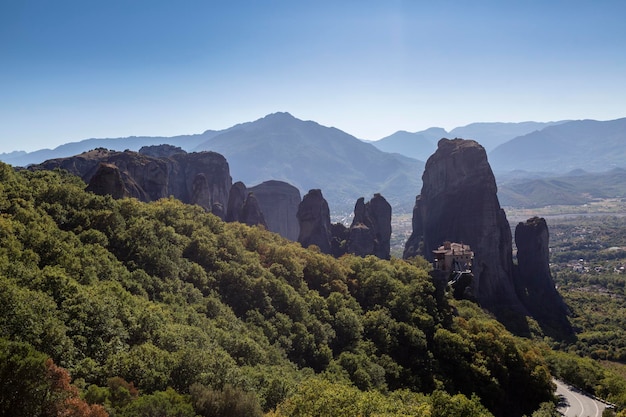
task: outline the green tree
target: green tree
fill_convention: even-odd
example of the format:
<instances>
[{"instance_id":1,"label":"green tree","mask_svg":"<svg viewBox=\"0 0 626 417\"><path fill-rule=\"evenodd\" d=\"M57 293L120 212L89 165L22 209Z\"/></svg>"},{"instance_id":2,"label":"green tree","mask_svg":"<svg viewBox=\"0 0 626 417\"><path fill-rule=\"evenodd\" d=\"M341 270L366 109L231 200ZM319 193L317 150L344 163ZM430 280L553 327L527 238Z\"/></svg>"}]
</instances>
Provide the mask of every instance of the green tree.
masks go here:
<instances>
[{"instance_id":1,"label":"green tree","mask_svg":"<svg viewBox=\"0 0 626 417\"><path fill-rule=\"evenodd\" d=\"M70 375L66 370L54 364L52 360L25 343L11 342L0 338L0 415L7 416L35 416L100 417L109 416L101 405L89 405L81 399L77 388L70 384Z\"/></svg>"},{"instance_id":2,"label":"green tree","mask_svg":"<svg viewBox=\"0 0 626 417\"><path fill-rule=\"evenodd\" d=\"M46 379L46 355L37 351L26 343L18 343L0 339L0 415L7 416L33 416L41 414L49 389L49 383Z\"/></svg>"},{"instance_id":3,"label":"green tree","mask_svg":"<svg viewBox=\"0 0 626 417\"><path fill-rule=\"evenodd\" d=\"M448 417L452 416L457 417L494 417L481 403L478 397L474 396L468 398L460 393L452 396L445 392L437 390L431 394L430 400L432 405L431 417Z\"/></svg>"},{"instance_id":4,"label":"green tree","mask_svg":"<svg viewBox=\"0 0 626 417\"><path fill-rule=\"evenodd\" d=\"M190 397L179 394L170 387L164 391L157 391L152 394L141 396L132 402L118 414L122 417L197 417L192 405Z\"/></svg>"},{"instance_id":5,"label":"green tree","mask_svg":"<svg viewBox=\"0 0 626 417\"><path fill-rule=\"evenodd\" d=\"M194 407L197 413L204 417L260 417L263 415L259 400L255 394L227 384L222 390L215 390L199 384L193 384L190 390Z\"/></svg>"}]
</instances>

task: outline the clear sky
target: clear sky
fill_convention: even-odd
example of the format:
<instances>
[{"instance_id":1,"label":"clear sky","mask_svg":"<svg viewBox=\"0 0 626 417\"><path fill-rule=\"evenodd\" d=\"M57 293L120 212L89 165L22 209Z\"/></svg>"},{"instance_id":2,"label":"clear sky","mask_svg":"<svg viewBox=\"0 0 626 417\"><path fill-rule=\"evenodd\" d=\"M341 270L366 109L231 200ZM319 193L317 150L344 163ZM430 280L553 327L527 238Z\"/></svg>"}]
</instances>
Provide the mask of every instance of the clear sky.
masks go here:
<instances>
[{"instance_id":1,"label":"clear sky","mask_svg":"<svg viewBox=\"0 0 626 417\"><path fill-rule=\"evenodd\" d=\"M580 119L609 120L626 116L626 0L419 1L233 0L0 0L0 152L48 148L88 138L140 135L161 136L200 133L208 129L222 129L278 111L287 111L299 118L334 126L362 139L376 140L399 130L417 131L434 126L450 129L473 122Z\"/></svg>"}]
</instances>

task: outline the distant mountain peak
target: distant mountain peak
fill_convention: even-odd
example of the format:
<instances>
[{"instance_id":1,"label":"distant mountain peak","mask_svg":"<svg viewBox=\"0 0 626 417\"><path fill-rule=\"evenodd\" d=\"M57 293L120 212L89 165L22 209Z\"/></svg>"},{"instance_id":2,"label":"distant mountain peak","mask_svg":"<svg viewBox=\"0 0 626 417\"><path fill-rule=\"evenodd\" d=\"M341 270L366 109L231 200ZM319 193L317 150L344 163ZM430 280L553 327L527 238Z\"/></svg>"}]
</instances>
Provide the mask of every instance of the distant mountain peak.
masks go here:
<instances>
[{"instance_id":1,"label":"distant mountain peak","mask_svg":"<svg viewBox=\"0 0 626 417\"><path fill-rule=\"evenodd\" d=\"M235 126L235 128L244 126L265 129L269 127L282 127L291 126L300 123L304 123L304 121L295 117L291 114L287 112L274 112L267 115L254 121L245 123Z\"/></svg>"},{"instance_id":2,"label":"distant mountain peak","mask_svg":"<svg viewBox=\"0 0 626 417\"><path fill-rule=\"evenodd\" d=\"M257 124L255 123L286 123L296 121L302 121L291 114L287 112L274 112L276 113L271 113L251 123Z\"/></svg>"},{"instance_id":3,"label":"distant mountain peak","mask_svg":"<svg viewBox=\"0 0 626 417\"><path fill-rule=\"evenodd\" d=\"M285 120L286 119L295 119L295 117L288 112L275 112L267 115L262 119L281 119Z\"/></svg>"}]
</instances>

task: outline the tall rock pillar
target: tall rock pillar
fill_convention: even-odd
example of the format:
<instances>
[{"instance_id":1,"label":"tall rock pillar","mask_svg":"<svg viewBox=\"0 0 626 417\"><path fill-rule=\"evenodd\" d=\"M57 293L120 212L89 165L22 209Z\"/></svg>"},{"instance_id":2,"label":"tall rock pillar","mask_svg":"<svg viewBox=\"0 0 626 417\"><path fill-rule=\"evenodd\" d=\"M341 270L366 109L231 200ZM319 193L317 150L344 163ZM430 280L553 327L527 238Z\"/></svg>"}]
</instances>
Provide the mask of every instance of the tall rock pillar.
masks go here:
<instances>
[{"instance_id":1,"label":"tall rock pillar","mask_svg":"<svg viewBox=\"0 0 626 417\"><path fill-rule=\"evenodd\" d=\"M349 230L348 248L348 252L353 253L359 256L365 256L371 254L383 259L390 259L391 218L392 210L391 206L381 194L376 193L370 201L365 203L363 198L359 198L355 205L353 222Z\"/></svg>"},{"instance_id":2,"label":"tall rock pillar","mask_svg":"<svg viewBox=\"0 0 626 417\"><path fill-rule=\"evenodd\" d=\"M473 140L453 139L440 139L436 152L428 159L422 178L423 182L421 193L417 198L413 214L413 232L405 247L404 258L420 254L432 261L432 252L446 241L469 244L474 252L473 272L474 276L474 295L483 306L492 310L502 308L522 312L526 311L516 294L512 273L512 239L509 224L498 200L496 182L483 147Z\"/></svg>"},{"instance_id":3,"label":"tall rock pillar","mask_svg":"<svg viewBox=\"0 0 626 417\"><path fill-rule=\"evenodd\" d=\"M304 248L314 244L318 246L323 253L331 254L331 227L329 206L324 198L320 189L311 189L304 197L299 205L297 213L297 218L299 222L299 232L298 241Z\"/></svg>"},{"instance_id":4,"label":"tall rock pillar","mask_svg":"<svg viewBox=\"0 0 626 417\"><path fill-rule=\"evenodd\" d=\"M524 222L520 222L515 229L515 241L517 248L517 264L514 277L518 295L533 317L549 332L556 332L559 337L573 333L567 317L569 310L556 289L549 267L549 230L544 218L533 217Z\"/></svg>"}]
</instances>

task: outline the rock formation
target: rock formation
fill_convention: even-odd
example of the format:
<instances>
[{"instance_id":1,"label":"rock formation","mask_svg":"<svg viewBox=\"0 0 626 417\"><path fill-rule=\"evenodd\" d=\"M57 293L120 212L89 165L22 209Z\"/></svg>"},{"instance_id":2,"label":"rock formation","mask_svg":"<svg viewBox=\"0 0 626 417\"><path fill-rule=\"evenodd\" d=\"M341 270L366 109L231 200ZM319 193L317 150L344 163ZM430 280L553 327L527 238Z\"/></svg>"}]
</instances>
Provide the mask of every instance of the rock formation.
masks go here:
<instances>
[{"instance_id":1,"label":"rock formation","mask_svg":"<svg viewBox=\"0 0 626 417\"><path fill-rule=\"evenodd\" d=\"M311 189L304 197L299 205L297 213L300 229L298 240L304 248L313 245L317 245L322 253L331 254L331 231L330 214L328 205L322 194L321 190L317 189Z\"/></svg>"},{"instance_id":2,"label":"rock formation","mask_svg":"<svg viewBox=\"0 0 626 417\"><path fill-rule=\"evenodd\" d=\"M264 215L258 201L252 192L249 192L246 187L242 182L238 181L230 189L228 204L226 211L225 220L229 222L239 222L244 223L250 226L257 225L263 225L267 230L267 224L265 220Z\"/></svg>"},{"instance_id":3,"label":"rock formation","mask_svg":"<svg viewBox=\"0 0 626 417\"><path fill-rule=\"evenodd\" d=\"M421 194L417 197L413 215L413 232L406 244L404 254L405 258L420 254L432 261L432 251L445 241L464 242L471 246L475 254L473 266L474 280L474 295L484 307L495 309L502 307L520 312L526 312L516 294L512 276L512 237L506 216L497 199L497 189L494 176L488 163L485 149L475 141L458 139L451 140L443 139L438 142L438 149L428 160L422 177L423 183Z\"/></svg>"},{"instance_id":4,"label":"rock formation","mask_svg":"<svg viewBox=\"0 0 626 417\"><path fill-rule=\"evenodd\" d=\"M176 154L183 153L188 153L180 147L175 146L167 144L163 144L161 145L144 146L139 149L139 153L150 156L159 158L166 157L164 158L170 157Z\"/></svg>"},{"instance_id":5,"label":"rock formation","mask_svg":"<svg viewBox=\"0 0 626 417\"><path fill-rule=\"evenodd\" d=\"M297 240L305 247L315 243L323 252L338 257L350 253L360 256L374 255L382 259L390 259L391 219L391 206L380 194L376 194L369 202L365 203L364 198L359 198L355 205L353 222L349 228L340 223L331 224L328 206L319 189L309 191L300 204L297 215L300 227L300 234Z\"/></svg>"},{"instance_id":6,"label":"rock formation","mask_svg":"<svg viewBox=\"0 0 626 417\"><path fill-rule=\"evenodd\" d=\"M288 239L294 241L298 240L300 228L297 216L298 208L301 201L300 191L295 187L285 182L281 181L271 180L249 188L256 198L266 221L268 230L275 232Z\"/></svg>"},{"instance_id":7,"label":"rock formation","mask_svg":"<svg viewBox=\"0 0 626 417\"><path fill-rule=\"evenodd\" d=\"M96 173L88 185L87 190L99 195L110 195L115 199L120 199L126 197L130 197L131 193L127 189L119 169L114 165L101 162Z\"/></svg>"},{"instance_id":8,"label":"rock formation","mask_svg":"<svg viewBox=\"0 0 626 417\"><path fill-rule=\"evenodd\" d=\"M174 153L168 157L156 157L131 151L119 152L99 148L73 157L50 160L38 165L30 166L31 170L61 168L81 177L90 187L95 192L120 196L131 196L143 201L152 201L171 196L190 204L199 204L208 211L213 211L224 217L232 180L230 176L228 163L222 155L213 152L187 153ZM121 179L123 186L113 184ZM161 147L154 152L168 151Z\"/></svg>"},{"instance_id":9,"label":"rock formation","mask_svg":"<svg viewBox=\"0 0 626 417\"><path fill-rule=\"evenodd\" d=\"M391 219L391 206L378 192L369 202L365 203L363 198L358 199L355 205L354 214L354 218L350 230L347 245L347 251L359 256L374 255L382 259L390 259Z\"/></svg>"},{"instance_id":10,"label":"rock formation","mask_svg":"<svg viewBox=\"0 0 626 417\"><path fill-rule=\"evenodd\" d=\"M460 242L470 245L474 253L472 271L474 276L472 294L482 306L496 313L532 315L544 326L549 318L549 325L565 334L570 330L566 315L567 309L555 288L550 275L548 259L548 231L544 219L532 219L516 228L516 241L518 245L518 266L514 267L512 257L512 238L509 224L497 198L497 187L484 148L474 141L458 139L441 139L438 144L438 149L428 160L422 177L423 183L421 194L417 197L413 213L413 232L406 244L404 254L405 258L419 254L432 261L434 250L445 241Z\"/></svg>"},{"instance_id":11,"label":"rock formation","mask_svg":"<svg viewBox=\"0 0 626 417\"><path fill-rule=\"evenodd\" d=\"M250 226L259 225L263 225L267 230L267 225L260 207L256 198L253 193L248 193L248 195L241 210L241 216L240 221Z\"/></svg>"},{"instance_id":12,"label":"rock formation","mask_svg":"<svg viewBox=\"0 0 626 417\"><path fill-rule=\"evenodd\" d=\"M560 331L567 330L571 331L569 323L565 318L569 311L555 287L549 266L549 233L545 218L532 217L525 222L520 222L515 229L515 241L517 248L517 264L514 275L517 292L520 298L531 314L540 322Z\"/></svg>"},{"instance_id":13,"label":"rock formation","mask_svg":"<svg viewBox=\"0 0 626 417\"><path fill-rule=\"evenodd\" d=\"M194 199L201 195L194 187L194 182L198 181L197 176L203 176L207 179L205 193L211 197L211 206L200 205L211 212L217 203L221 207L220 210L223 215L228 202L228 196L232 183L228 163L223 155L213 152L198 152L186 154L176 154L168 158L162 158L160 160L171 161L171 174L168 183L168 193L184 202L197 203Z\"/></svg>"},{"instance_id":14,"label":"rock formation","mask_svg":"<svg viewBox=\"0 0 626 417\"><path fill-rule=\"evenodd\" d=\"M227 207L225 220L228 222L239 222L241 218L241 212L247 196L247 190L245 185L240 180L232 185L229 194L229 198Z\"/></svg>"},{"instance_id":15,"label":"rock formation","mask_svg":"<svg viewBox=\"0 0 626 417\"><path fill-rule=\"evenodd\" d=\"M209 181L204 173L197 173L193 179L192 184L192 192L191 197L189 201L192 204L196 204L202 207L211 207L211 211L213 211L213 204L211 192L210 190Z\"/></svg>"}]
</instances>

